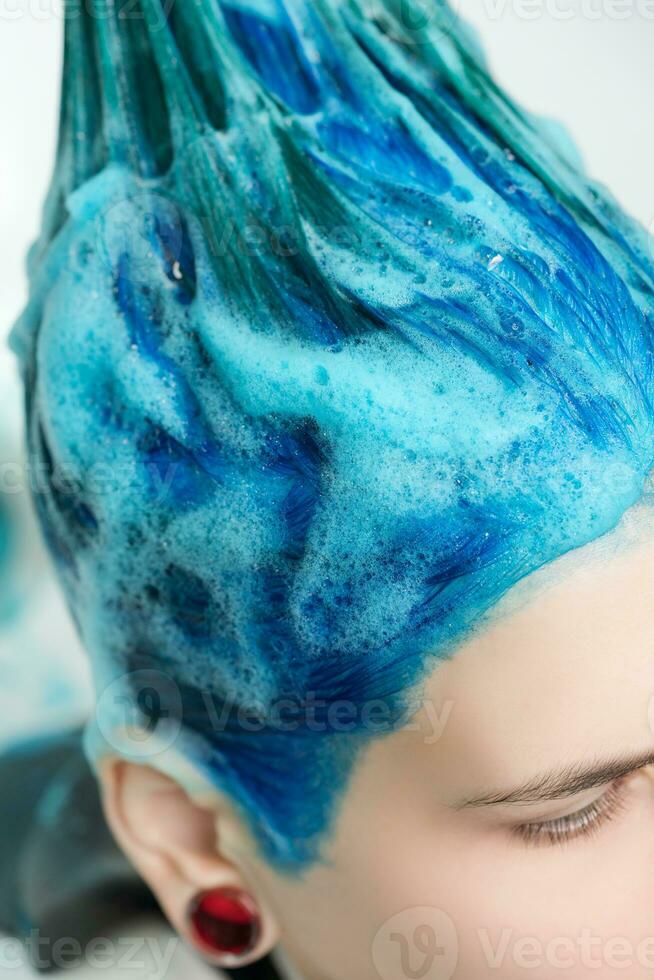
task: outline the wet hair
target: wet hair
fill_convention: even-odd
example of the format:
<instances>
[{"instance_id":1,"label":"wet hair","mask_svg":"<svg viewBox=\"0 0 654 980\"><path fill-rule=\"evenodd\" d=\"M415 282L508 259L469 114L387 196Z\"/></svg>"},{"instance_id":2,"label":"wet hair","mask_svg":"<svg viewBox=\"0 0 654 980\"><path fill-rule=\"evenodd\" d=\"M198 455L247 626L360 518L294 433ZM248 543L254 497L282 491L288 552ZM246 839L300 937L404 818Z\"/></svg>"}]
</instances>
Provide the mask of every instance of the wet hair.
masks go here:
<instances>
[{"instance_id":1,"label":"wet hair","mask_svg":"<svg viewBox=\"0 0 654 980\"><path fill-rule=\"evenodd\" d=\"M88 1L68 10L59 152L41 235L30 258L31 298L12 340L25 370L30 451L45 480L35 503L100 688L119 676L155 669L172 680L181 700L182 750L245 813L267 859L281 869L296 870L318 859L358 753L370 740L405 722L422 678L456 647L509 587L545 563L608 532L643 492L654 457L652 361L653 265L644 233L582 169L562 135L519 109L491 80L473 36L440 0L419 11L405 0L152 0L97 7ZM382 726L364 716L371 703L388 711ZM344 704L349 722L337 726L329 708Z\"/></svg>"}]
</instances>

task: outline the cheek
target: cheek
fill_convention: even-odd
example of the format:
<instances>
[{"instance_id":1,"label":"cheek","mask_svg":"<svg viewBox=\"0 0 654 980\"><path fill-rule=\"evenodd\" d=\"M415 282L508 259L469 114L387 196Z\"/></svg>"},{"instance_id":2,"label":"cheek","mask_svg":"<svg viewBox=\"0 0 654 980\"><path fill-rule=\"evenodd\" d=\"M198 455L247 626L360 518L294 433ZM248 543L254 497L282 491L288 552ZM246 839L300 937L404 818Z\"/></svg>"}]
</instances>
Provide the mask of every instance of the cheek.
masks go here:
<instances>
[{"instance_id":1,"label":"cheek","mask_svg":"<svg viewBox=\"0 0 654 980\"><path fill-rule=\"evenodd\" d=\"M574 976L575 980L646 979L654 970L654 793L647 789L615 823L605 826L595 839L583 839L563 847L526 848L508 840L506 834L465 830L427 818L398 800L383 811L367 812L367 828L343 827L335 843L333 865L311 871L302 881L271 880L268 884L294 953L309 975L324 976L315 968L328 963L328 980L395 980L417 974L435 980L548 980L556 976Z\"/></svg>"},{"instance_id":2,"label":"cheek","mask_svg":"<svg viewBox=\"0 0 654 980\"><path fill-rule=\"evenodd\" d=\"M450 895L440 897L457 927L459 958L455 979L550 980L557 976L572 976L577 980L605 980L627 976L632 980L654 976L654 795L642 797L613 824L604 827L595 839L582 839L562 847L526 848L489 839L459 851L449 870Z\"/></svg>"},{"instance_id":3,"label":"cheek","mask_svg":"<svg viewBox=\"0 0 654 980\"><path fill-rule=\"evenodd\" d=\"M364 794L354 793L336 831L326 866L313 869L300 880L269 877L265 884L281 922L289 951L308 976L340 980L400 980L413 975L440 980L440 974L432 971L443 958L440 947L446 946L446 963L455 963L460 916L459 905L451 901L452 893L461 886L457 854L467 843L463 836L444 833L427 809L399 781L394 790L367 783Z\"/></svg>"}]
</instances>

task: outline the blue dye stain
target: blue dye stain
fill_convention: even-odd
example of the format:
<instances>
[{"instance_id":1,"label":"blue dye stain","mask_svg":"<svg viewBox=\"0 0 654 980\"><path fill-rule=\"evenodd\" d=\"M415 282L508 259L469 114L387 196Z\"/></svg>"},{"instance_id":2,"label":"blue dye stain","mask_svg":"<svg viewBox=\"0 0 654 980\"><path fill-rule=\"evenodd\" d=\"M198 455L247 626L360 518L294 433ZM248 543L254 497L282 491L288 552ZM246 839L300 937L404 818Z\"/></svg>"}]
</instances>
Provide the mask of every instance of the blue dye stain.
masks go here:
<instances>
[{"instance_id":1,"label":"blue dye stain","mask_svg":"<svg viewBox=\"0 0 654 980\"><path fill-rule=\"evenodd\" d=\"M87 2L67 20L60 148L40 238L30 258L31 296L12 339L24 367L30 451L46 477L36 505L69 600L99 677L154 667L173 677L181 696L186 750L192 762L235 799L273 865L292 872L319 860L358 754L376 734L360 725L346 734L330 729L328 705L343 699L358 707L379 699L389 707L388 731L405 722L418 683L458 646L482 616L519 578L608 531L642 495L654 460L653 265L643 230L563 154L550 128L522 111L490 78L474 39L441 0L434 0L429 18L407 18L407 2L380 0L375 19L355 0L238 0L162 5L159 0L137 0L138 23ZM241 709L255 725L213 725L208 703ZM307 723L307 708L319 701L323 731ZM272 721L277 706L292 731Z\"/></svg>"}]
</instances>

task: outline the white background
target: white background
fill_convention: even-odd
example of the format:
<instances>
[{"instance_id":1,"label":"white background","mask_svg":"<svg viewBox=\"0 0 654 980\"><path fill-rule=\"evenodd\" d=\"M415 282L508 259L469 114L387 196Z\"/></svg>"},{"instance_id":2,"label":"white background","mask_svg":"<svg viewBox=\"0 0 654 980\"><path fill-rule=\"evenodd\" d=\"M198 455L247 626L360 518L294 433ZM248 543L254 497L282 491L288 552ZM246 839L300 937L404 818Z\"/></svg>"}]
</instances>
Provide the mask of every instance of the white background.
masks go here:
<instances>
[{"instance_id":1,"label":"white background","mask_svg":"<svg viewBox=\"0 0 654 980\"><path fill-rule=\"evenodd\" d=\"M531 110L563 121L579 145L590 173L608 184L627 209L649 227L654 221L654 122L650 99L654 86L654 0L459 0L458 9L477 27L495 73L504 87ZM57 0L0 0L0 342L25 299L24 253L37 231L41 204L50 173L55 142L60 65L61 21ZM16 567L16 581L23 584L27 603L20 628L0 633L0 745L9 734L55 724L68 714L80 711L86 696L85 673L76 643L39 547L31 534L24 500L12 501L30 544ZM20 398L12 357L0 347L0 460L19 457ZM0 967L0 980L23 980L24 970ZM181 953L171 974L183 975L189 970ZM39 692L53 687L59 685L58 696L45 700ZM152 966L141 971L142 976L153 976Z\"/></svg>"}]
</instances>

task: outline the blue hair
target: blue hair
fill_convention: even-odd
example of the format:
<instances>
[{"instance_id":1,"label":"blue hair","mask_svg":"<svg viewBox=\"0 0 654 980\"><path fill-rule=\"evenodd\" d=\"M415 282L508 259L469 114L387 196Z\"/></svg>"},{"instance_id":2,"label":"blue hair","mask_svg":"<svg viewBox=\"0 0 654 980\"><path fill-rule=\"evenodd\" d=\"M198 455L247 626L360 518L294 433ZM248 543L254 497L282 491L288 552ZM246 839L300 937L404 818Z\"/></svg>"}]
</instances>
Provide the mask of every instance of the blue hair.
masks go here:
<instances>
[{"instance_id":1,"label":"blue hair","mask_svg":"<svg viewBox=\"0 0 654 980\"><path fill-rule=\"evenodd\" d=\"M192 760L244 810L268 860L281 868L298 869L318 859L357 755L377 732L361 722L361 709L373 701L389 706L387 731L406 721L417 685L514 583L549 561L604 534L642 497L654 459L652 262L644 232L582 172L550 130L518 108L491 80L473 38L441 0L422 19L406 0L191 0L94 6L88 1L68 10L59 152L41 236L30 258L31 300L13 336L25 374L30 451L48 479L35 502L68 599L99 678L155 668L174 679ZM257 725L212 724L206 696L217 706L237 706ZM356 724L340 732L327 720L330 705L355 705ZM270 716L279 703L284 731Z\"/></svg>"}]
</instances>

